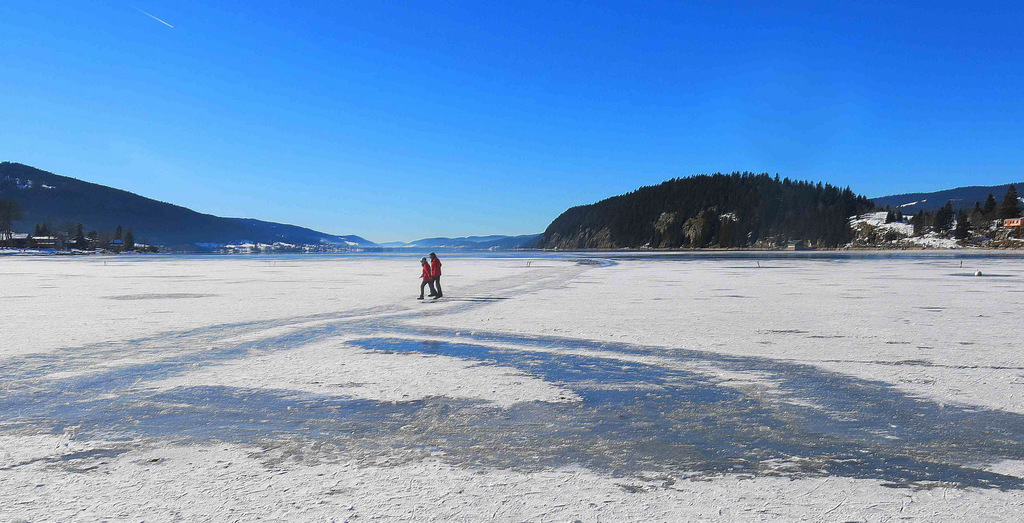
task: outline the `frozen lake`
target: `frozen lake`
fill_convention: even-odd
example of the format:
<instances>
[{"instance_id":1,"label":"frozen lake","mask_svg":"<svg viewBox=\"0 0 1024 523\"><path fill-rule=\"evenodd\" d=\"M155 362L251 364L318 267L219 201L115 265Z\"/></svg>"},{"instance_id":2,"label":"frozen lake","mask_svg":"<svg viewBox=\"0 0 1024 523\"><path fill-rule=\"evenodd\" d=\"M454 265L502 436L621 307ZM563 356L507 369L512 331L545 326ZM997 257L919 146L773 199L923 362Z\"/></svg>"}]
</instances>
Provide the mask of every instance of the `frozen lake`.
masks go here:
<instances>
[{"instance_id":1,"label":"frozen lake","mask_svg":"<svg viewBox=\"0 0 1024 523\"><path fill-rule=\"evenodd\" d=\"M0 350L0 515L7 519L242 519L543 520L927 520L1019 519L1024 516L1024 364L1019 325L1024 296L1024 258L1015 253L634 253L445 255L444 300L417 302L418 255L0 258L0 302L5 318Z\"/></svg>"}]
</instances>

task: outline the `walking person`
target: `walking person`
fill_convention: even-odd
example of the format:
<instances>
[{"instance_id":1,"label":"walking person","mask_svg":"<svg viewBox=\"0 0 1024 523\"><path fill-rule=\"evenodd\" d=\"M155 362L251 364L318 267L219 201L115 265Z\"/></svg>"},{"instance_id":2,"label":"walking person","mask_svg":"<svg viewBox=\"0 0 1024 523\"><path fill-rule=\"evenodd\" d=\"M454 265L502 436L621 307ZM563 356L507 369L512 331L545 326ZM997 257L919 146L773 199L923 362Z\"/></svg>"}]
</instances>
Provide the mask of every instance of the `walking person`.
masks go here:
<instances>
[{"instance_id":1,"label":"walking person","mask_svg":"<svg viewBox=\"0 0 1024 523\"><path fill-rule=\"evenodd\" d=\"M424 300L424 288L429 285L431 294L432 296L436 295L433 283L433 276L430 265L426 258L421 258L421 263L422 271L421 276L420 295L417 299Z\"/></svg>"},{"instance_id":2,"label":"walking person","mask_svg":"<svg viewBox=\"0 0 1024 523\"><path fill-rule=\"evenodd\" d=\"M435 299L443 296L440 280L441 278L441 267L442 263L432 251L429 255L430 259L431 271L433 277L434 289L436 293Z\"/></svg>"}]
</instances>

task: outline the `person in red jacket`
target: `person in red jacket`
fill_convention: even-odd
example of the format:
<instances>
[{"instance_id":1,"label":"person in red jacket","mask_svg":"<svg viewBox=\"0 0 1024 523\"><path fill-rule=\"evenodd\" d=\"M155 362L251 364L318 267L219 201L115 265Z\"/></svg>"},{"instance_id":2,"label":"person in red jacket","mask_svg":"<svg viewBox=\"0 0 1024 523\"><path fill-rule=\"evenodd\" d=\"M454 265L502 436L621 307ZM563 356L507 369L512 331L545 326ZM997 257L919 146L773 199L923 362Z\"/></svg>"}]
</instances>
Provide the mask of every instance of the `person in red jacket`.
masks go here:
<instances>
[{"instance_id":1,"label":"person in red jacket","mask_svg":"<svg viewBox=\"0 0 1024 523\"><path fill-rule=\"evenodd\" d=\"M429 253L431 270L433 277L434 288L436 291L435 299L443 296L443 293L440 282L441 272L441 266L442 264L434 252Z\"/></svg>"},{"instance_id":2,"label":"person in red jacket","mask_svg":"<svg viewBox=\"0 0 1024 523\"><path fill-rule=\"evenodd\" d=\"M421 278L420 295L417 299L424 300L424 287L429 285L432 296L436 294L433 283L433 276L430 265L425 258L421 258L421 265L422 269Z\"/></svg>"}]
</instances>

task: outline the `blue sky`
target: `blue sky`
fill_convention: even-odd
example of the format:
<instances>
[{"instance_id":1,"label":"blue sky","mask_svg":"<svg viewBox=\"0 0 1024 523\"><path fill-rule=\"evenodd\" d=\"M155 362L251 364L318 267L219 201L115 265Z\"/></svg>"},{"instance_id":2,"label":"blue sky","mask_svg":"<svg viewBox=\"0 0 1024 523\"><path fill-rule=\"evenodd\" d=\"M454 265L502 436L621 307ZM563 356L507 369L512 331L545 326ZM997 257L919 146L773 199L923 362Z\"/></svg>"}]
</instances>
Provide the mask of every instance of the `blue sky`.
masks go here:
<instances>
[{"instance_id":1,"label":"blue sky","mask_svg":"<svg viewBox=\"0 0 1024 523\"><path fill-rule=\"evenodd\" d=\"M0 4L0 157L220 215L255 217L381 241L475 234L541 232L562 210L677 176L742 169L831 182L870 196L1024 180L1023 9L1015 2L744 2L363 2L155 1L6 0Z\"/></svg>"}]
</instances>

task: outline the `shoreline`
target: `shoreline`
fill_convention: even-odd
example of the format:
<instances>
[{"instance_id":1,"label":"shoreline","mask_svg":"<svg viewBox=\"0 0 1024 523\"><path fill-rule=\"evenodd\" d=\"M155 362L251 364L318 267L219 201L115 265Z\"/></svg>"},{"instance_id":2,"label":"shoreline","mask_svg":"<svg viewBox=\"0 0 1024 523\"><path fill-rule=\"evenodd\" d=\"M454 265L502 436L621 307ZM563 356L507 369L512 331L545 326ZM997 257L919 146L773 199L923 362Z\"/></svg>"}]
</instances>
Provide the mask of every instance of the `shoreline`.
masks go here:
<instances>
[{"instance_id":1,"label":"shoreline","mask_svg":"<svg viewBox=\"0 0 1024 523\"><path fill-rule=\"evenodd\" d=\"M553 255L593 254L649 255L678 255L765 254L771 256L791 256L838 255L844 253L939 253L1006 254L1019 253L1024 254L1024 247L986 247L966 246L953 248L927 247L857 247L803 249L799 250L746 248L658 249L625 248L615 249L525 249L503 250L447 250L433 247L433 251L450 256L496 256L522 257L530 254ZM131 257L259 257L286 256L313 257L377 256L390 257L406 255L417 256L430 249L384 250L359 250L324 252L284 251L248 252L170 251L162 251L157 253L137 252L118 253L112 252L67 251L0 248L0 257L57 257L76 256Z\"/></svg>"}]
</instances>

